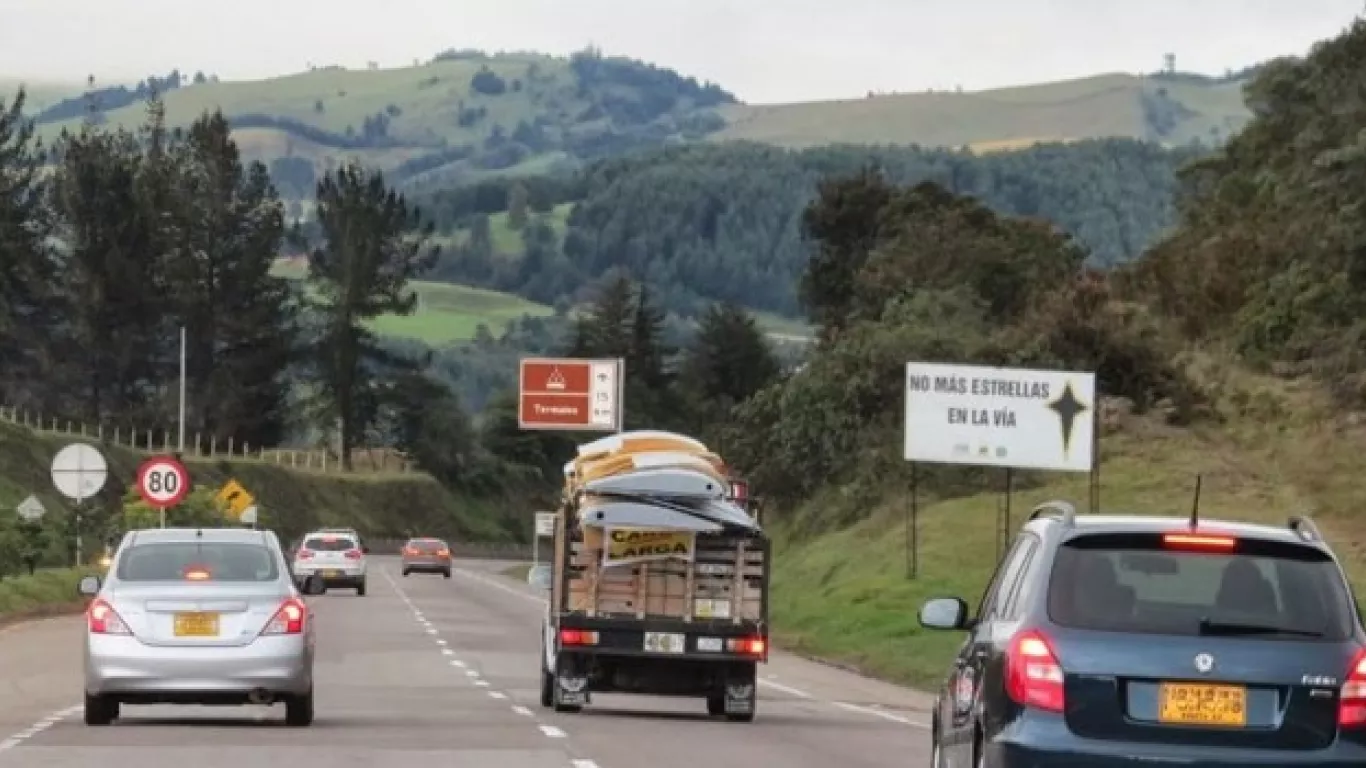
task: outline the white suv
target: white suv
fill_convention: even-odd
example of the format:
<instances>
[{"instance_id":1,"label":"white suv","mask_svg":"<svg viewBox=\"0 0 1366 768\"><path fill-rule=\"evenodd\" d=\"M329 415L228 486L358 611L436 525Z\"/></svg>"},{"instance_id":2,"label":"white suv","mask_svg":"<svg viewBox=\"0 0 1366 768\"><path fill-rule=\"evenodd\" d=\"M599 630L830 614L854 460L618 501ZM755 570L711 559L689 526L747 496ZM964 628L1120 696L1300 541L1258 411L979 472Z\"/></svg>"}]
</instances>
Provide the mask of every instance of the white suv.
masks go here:
<instances>
[{"instance_id":1,"label":"white suv","mask_svg":"<svg viewBox=\"0 0 1366 768\"><path fill-rule=\"evenodd\" d=\"M363 546L356 534L347 532L319 531L306 535L293 556L292 571L296 580L301 581L315 575L321 579L324 591L329 588L355 589L358 596L366 595L366 580L368 547Z\"/></svg>"}]
</instances>

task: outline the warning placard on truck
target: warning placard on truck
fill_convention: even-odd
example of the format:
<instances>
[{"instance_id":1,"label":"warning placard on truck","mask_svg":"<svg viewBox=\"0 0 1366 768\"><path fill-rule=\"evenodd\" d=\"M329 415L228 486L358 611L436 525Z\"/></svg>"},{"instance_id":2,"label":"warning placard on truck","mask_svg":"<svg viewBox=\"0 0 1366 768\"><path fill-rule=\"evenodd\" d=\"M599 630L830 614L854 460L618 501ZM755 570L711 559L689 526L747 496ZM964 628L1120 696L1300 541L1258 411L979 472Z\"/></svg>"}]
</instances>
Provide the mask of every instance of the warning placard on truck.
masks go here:
<instances>
[{"instance_id":1,"label":"warning placard on truck","mask_svg":"<svg viewBox=\"0 0 1366 768\"><path fill-rule=\"evenodd\" d=\"M608 529L603 550L603 564L607 566L652 560L675 559L691 560L694 552L695 532L686 532L623 528Z\"/></svg>"}]
</instances>

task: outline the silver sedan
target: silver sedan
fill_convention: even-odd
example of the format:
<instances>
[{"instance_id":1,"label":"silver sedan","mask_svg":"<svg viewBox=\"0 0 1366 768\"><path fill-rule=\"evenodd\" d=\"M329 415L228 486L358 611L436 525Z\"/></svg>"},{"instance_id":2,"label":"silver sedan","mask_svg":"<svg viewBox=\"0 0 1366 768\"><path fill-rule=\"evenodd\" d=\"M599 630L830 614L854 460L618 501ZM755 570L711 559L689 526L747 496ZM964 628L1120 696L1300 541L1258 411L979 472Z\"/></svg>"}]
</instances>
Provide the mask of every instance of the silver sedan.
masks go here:
<instances>
[{"instance_id":1,"label":"silver sedan","mask_svg":"<svg viewBox=\"0 0 1366 768\"><path fill-rule=\"evenodd\" d=\"M315 643L312 615L291 577L277 539L273 532L238 529L151 529L127 532L114 555L105 579L87 575L80 584L81 593L91 598L86 615L84 721L89 725L107 725L119 717L121 704L180 704L231 705L284 703L287 725L306 726L314 721L313 674ZM322 583L311 578L303 583L305 594L321 593Z\"/></svg>"}]
</instances>

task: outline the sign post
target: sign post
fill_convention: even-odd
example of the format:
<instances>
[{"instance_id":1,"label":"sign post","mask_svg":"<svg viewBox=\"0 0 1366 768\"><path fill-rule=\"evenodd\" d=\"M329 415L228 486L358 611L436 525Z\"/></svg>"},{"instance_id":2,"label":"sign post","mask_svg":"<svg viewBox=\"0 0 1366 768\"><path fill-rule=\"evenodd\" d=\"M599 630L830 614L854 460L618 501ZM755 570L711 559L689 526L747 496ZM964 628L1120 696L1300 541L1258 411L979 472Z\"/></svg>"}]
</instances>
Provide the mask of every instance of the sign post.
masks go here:
<instances>
[{"instance_id":1,"label":"sign post","mask_svg":"<svg viewBox=\"0 0 1366 768\"><path fill-rule=\"evenodd\" d=\"M622 399L624 380L624 361L619 359L524 358L520 362L519 383L519 428L530 430L596 431L622 432Z\"/></svg>"},{"instance_id":2,"label":"sign post","mask_svg":"<svg viewBox=\"0 0 1366 768\"><path fill-rule=\"evenodd\" d=\"M533 540L533 568L539 565L539 555L541 539L554 537L556 522L556 512L538 511L535 515L535 524Z\"/></svg>"},{"instance_id":3,"label":"sign post","mask_svg":"<svg viewBox=\"0 0 1366 768\"><path fill-rule=\"evenodd\" d=\"M137 489L142 498L148 505L158 509L161 529L166 527L166 509L175 506L184 500L190 489L190 478L187 468L172 456L155 456L145 461L139 468L137 475Z\"/></svg>"},{"instance_id":4,"label":"sign post","mask_svg":"<svg viewBox=\"0 0 1366 768\"><path fill-rule=\"evenodd\" d=\"M998 553L1009 542L1011 489L1014 469L1092 472L1095 458L1095 373L986 367L912 362L906 364L904 435L904 459L912 464L907 523L907 577L917 576L918 497L916 464L922 462L997 467L1005 469L1005 504L998 516L1000 542Z\"/></svg>"},{"instance_id":5,"label":"sign post","mask_svg":"<svg viewBox=\"0 0 1366 768\"><path fill-rule=\"evenodd\" d=\"M75 561L78 566L82 564L81 523L81 507L85 500L99 493L107 482L108 468L106 460L95 447L83 443L73 443L62 448L53 458L50 472L54 486L58 491L75 502L74 518L75 526Z\"/></svg>"}]
</instances>

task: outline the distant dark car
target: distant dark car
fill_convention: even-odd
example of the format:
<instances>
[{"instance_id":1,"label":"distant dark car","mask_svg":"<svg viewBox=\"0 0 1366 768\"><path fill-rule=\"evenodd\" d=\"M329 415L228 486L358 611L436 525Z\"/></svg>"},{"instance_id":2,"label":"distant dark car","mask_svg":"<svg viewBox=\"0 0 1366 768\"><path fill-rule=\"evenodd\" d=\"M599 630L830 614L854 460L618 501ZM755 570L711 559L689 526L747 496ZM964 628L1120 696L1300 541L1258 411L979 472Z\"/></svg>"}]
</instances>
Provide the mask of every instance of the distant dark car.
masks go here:
<instances>
[{"instance_id":1,"label":"distant dark car","mask_svg":"<svg viewBox=\"0 0 1366 768\"><path fill-rule=\"evenodd\" d=\"M452 560L449 544L443 540L432 538L412 538L404 546L401 553L401 573L405 577L414 572L425 573L439 573L450 579L452 571Z\"/></svg>"},{"instance_id":2,"label":"distant dark car","mask_svg":"<svg viewBox=\"0 0 1366 768\"><path fill-rule=\"evenodd\" d=\"M1069 504L1052 502L1036 509L992 579L974 619L961 598L930 599L921 610L920 622L927 627L969 632L938 697L933 719L934 765L1009 768L1181 766L1364 766L1366 753L1366 639L1350 587L1336 559L1308 518L1292 518L1286 527L1151 517L1077 516Z\"/></svg>"}]
</instances>

